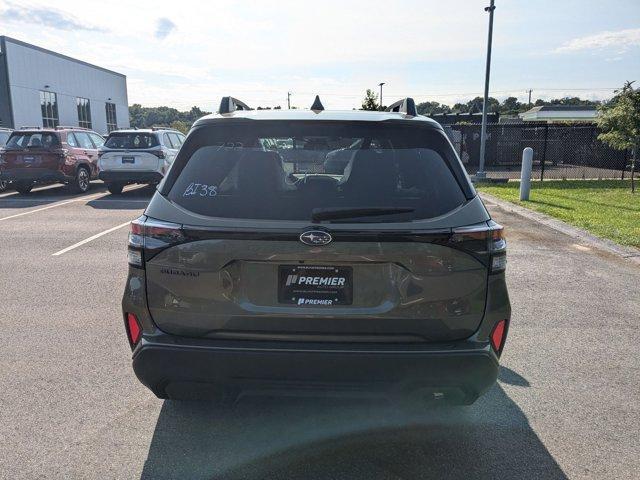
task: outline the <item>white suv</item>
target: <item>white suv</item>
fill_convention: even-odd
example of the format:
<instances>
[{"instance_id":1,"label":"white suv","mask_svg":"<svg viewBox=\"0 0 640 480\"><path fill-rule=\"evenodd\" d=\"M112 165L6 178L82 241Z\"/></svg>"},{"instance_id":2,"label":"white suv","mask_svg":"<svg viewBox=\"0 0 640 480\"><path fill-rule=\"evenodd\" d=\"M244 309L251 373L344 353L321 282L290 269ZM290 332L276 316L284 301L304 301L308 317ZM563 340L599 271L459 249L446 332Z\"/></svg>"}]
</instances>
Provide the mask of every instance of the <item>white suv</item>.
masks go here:
<instances>
[{"instance_id":1,"label":"white suv","mask_svg":"<svg viewBox=\"0 0 640 480\"><path fill-rule=\"evenodd\" d=\"M154 127L150 129L135 129L117 130L110 133L99 153L98 167L99 171L98 177L105 182L109 191L113 194L121 193L124 185L136 183L149 184L158 184L162 179L172 163L185 139L184 135L176 130L159 127Z\"/></svg>"}]
</instances>

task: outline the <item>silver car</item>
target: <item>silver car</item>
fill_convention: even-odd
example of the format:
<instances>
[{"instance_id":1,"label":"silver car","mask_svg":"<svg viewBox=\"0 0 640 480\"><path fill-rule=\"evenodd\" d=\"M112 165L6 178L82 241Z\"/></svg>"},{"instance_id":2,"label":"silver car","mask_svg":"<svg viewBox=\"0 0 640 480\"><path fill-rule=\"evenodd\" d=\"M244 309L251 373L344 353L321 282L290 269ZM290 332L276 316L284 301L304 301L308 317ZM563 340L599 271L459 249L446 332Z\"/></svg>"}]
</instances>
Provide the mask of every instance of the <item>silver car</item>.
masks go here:
<instances>
[{"instance_id":1,"label":"silver car","mask_svg":"<svg viewBox=\"0 0 640 480\"><path fill-rule=\"evenodd\" d=\"M316 394L379 394L390 398L471 403L495 382L511 314L505 279L506 247L502 227L491 220L440 125L416 113L413 99L404 99L383 112L325 111L318 99L310 111L251 110L233 97L224 97L219 113L198 120L144 214L131 224L128 257L130 266L122 306L125 327L133 354L133 368L140 381L162 399L213 397L229 400L247 393L307 391Z\"/></svg>"}]
</instances>

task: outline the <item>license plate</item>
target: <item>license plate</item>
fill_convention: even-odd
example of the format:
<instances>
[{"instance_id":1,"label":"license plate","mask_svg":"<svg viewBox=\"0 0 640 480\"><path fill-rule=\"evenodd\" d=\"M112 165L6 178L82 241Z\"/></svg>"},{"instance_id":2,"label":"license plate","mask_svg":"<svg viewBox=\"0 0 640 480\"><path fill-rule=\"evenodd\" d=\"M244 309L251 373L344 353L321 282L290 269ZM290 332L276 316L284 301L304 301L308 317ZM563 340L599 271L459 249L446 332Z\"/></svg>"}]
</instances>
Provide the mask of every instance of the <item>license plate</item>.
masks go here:
<instances>
[{"instance_id":1,"label":"license plate","mask_svg":"<svg viewBox=\"0 0 640 480\"><path fill-rule=\"evenodd\" d=\"M281 265L279 269L279 278L278 299L279 303L303 306L320 306L351 305L353 298L353 275L351 267L336 266Z\"/></svg>"},{"instance_id":2,"label":"license plate","mask_svg":"<svg viewBox=\"0 0 640 480\"><path fill-rule=\"evenodd\" d=\"M123 156L122 158L122 162L123 164L127 163L131 164L135 163L135 157L129 156Z\"/></svg>"},{"instance_id":3,"label":"license plate","mask_svg":"<svg viewBox=\"0 0 640 480\"><path fill-rule=\"evenodd\" d=\"M37 157L33 156L24 156L23 159L24 162L27 163L32 163L36 161L37 159Z\"/></svg>"}]
</instances>

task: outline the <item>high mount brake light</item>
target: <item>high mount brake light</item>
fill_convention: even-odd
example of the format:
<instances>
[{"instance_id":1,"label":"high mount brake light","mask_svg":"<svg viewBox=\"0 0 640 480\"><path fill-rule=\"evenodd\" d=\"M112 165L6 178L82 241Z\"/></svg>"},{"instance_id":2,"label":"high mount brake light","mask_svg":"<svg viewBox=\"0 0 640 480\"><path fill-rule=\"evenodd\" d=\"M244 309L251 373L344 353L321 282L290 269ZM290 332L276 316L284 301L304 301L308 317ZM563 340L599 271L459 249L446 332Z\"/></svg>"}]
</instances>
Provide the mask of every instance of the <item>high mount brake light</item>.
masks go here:
<instances>
[{"instance_id":1,"label":"high mount brake light","mask_svg":"<svg viewBox=\"0 0 640 480\"><path fill-rule=\"evenodd\" d=\"M486 261L491 273L496 273L503 272L506 267L506 241L504 235L504 228L500 225L490 220L489 222L470 226L457 228L453 230L450 242L458 248L468 251L478 256L484 261Z\"/></svg>"},{"instance_id":2,"label":"high mount brake light","mask_svg":"<svg viewBox=\"0 0 640 480\"><path fill-rule=\"evenodd\" d=\"M186 238L179 224L159 221L142 216L131 222L128 240L128 256L129 264L137 267L144 268L144 261L149 259L162 250L170 246L183 242Z\"/></svg>"}]
</instances>

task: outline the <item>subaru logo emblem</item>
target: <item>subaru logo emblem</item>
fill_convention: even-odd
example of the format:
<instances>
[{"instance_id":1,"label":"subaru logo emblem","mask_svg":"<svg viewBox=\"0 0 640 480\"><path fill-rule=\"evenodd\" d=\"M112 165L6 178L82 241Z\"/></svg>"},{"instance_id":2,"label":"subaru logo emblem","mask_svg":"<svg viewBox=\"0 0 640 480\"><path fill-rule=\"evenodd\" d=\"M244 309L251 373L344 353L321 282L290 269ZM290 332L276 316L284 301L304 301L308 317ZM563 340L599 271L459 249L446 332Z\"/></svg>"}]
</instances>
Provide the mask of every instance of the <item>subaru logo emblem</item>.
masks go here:
<instances>
[{"instance_id":1,"label":"subaru logo emblem","mask_svg":"<svg viewBox=\"0 0 640 480\"><path fill-rule=\"evenodd\" d=\"M332 241L332 236L328 233L323 231L314 230L310 231L306 231L299 236L301 242L308 245L315 246L326 245Z\"/></svg>"}]
</instances>

